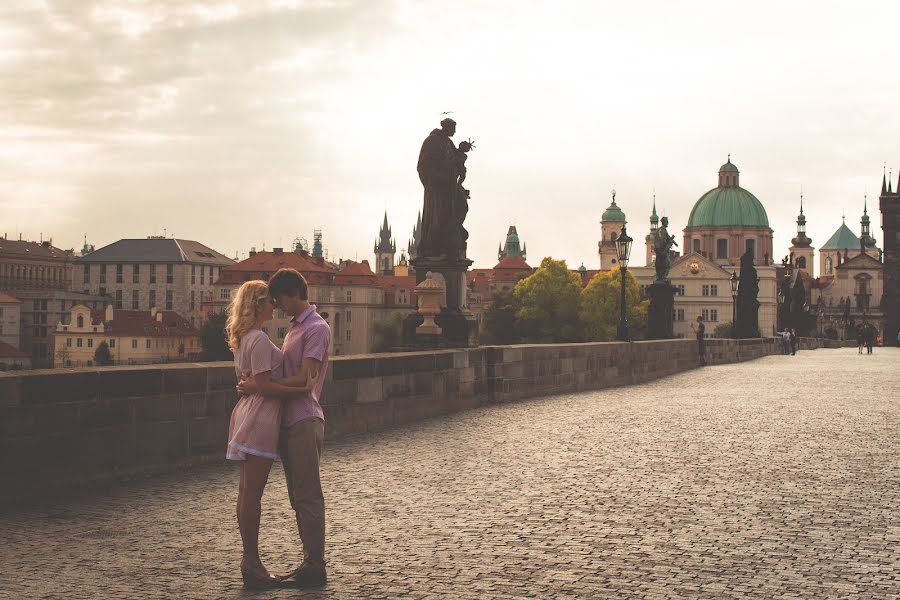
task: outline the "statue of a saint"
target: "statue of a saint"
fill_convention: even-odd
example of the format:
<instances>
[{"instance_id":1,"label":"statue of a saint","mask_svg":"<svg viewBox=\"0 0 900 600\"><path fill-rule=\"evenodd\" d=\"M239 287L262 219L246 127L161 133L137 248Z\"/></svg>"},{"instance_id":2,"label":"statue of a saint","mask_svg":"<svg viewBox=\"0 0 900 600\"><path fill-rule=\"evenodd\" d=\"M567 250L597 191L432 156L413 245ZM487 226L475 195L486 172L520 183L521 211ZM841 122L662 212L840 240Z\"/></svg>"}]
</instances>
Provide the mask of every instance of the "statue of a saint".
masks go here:
<instances>
[{"instance_id":1,"label":"statue of a saint","mask_svg":"<svg viewBox=\"0 0 900 600\"><path fill-rule=\"evenodd\" d=\"M671 263L670 258L670 251L673 245L677 247L674 236L670 236L667 230L668 222L668 218L664 216L661 220L661 224L655 235L654 243L656 278L655 283L669 283L668 275Z\"/></svg>"},{"instance_id":2,"label":"statue of a saint","mask_svg":"<svg viewBox=\"0 0 900 600\"><path fill-rule=\"evenodd\" d=\"M740 258L740 273L736 307L737 317L736 329L738 338L751 338L758 336L758 309L760 304L758 300L759 286L759 279L754 264L754 252L748 249Z\"/></svg>"},{"instance_id":3,"label":"statue of a saint","mask_svg":"<svg viewBox=\"0 0 900 600\"><path fill-rule=\"evenodd\" d=\"M464 179L466 153L473 147L471 142L463 142L458 149L451 140L456 131L456 121L446 118L440 122L441 128L432 130L422 145L417 166L419 176L424 188L424 204L422 216L422 230L418 256L427 258L457 260L465 258L467 232L462 227L467 209L468 190L462 187L460 177Z\"/></svg>"}]
</instances>

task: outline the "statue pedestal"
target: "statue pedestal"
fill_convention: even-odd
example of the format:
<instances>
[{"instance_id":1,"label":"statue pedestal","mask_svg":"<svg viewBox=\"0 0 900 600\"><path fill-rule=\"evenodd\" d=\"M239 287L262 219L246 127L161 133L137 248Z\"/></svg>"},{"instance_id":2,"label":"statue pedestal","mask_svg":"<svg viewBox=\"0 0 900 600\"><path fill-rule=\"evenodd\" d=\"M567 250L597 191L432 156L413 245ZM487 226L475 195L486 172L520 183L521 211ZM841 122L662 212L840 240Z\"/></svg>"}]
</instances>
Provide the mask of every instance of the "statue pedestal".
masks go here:
<instances>
[{"instance_id":1,"label":"statue pedestal","mask_svg":"<svg viewBox=\"0 0 900 600\"><path fill-rule=\"evenodd\" d=\"M466 272L473 261L466 259L454 259L421 257L410 261L415 270L417 285L425 280L428 272L443 283L446 295L441 312L433 319L442 332L432 340L430 336L415 335L416 328L423 323L424 319L420 314L414 313L406 317L403 326L403 345L410 348L432 348L441 347L456 348L469 347L474 337L473 328L476 324L466 307L466 295L467 291Z\"/></svg>"},{"instance_id":2,"label":"statue pedestal","mask_svg":"<svg viewBox=\"0 0 900 600\"><path fill-rule=\"evenodd\" d=\"M674 296L677 289L669 283L655 282L647 288L650 299L650 304L648 312L648 339L669 339L674 337L673 326Z\"/></svg>"}]
</instances>

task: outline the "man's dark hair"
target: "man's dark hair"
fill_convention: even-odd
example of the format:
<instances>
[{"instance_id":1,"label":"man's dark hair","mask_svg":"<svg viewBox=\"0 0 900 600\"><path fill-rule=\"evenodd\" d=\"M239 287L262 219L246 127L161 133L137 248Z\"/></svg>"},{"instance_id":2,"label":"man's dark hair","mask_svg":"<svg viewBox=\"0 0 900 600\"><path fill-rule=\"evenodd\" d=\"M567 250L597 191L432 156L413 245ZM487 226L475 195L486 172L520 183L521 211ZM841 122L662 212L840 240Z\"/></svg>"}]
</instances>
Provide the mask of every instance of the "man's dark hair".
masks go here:
<instances>
[{"instance_id":1,"label":"man's dark hair","mask_svg":"<svg viewBox=\"0 0 900 600\"><path fill-rule=\"evenodd\" d=\"M282 295L293 296L298 296L303 300L308 300L308 285L306 280L297 270L288 268L281 268L268 280L269 293L271 298L275 298Z\"/></svg>"}]
</instances>

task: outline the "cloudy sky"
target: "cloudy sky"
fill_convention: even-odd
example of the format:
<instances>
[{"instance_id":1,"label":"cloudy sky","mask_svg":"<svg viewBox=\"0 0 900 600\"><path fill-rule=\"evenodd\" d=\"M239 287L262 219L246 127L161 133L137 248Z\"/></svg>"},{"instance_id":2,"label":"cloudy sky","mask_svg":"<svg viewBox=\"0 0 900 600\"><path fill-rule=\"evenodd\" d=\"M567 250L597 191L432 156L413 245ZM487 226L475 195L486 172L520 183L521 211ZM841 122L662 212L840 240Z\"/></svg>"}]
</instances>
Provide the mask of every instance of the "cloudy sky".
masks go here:
<instances>
[{"instance_id":1,"label":"cloudy sky","mask_svg":"<svg viewBox=\"0 0 900 600\"><path fill-rule=\"evenodd\" d=\"M652 194L674 230L682 230L695 199L717 183L716 171L729 154L741 170L741 184L764 202L775 234L776 255L785 253L794 231L801 185L814 246L822 244L840 224L842 211L855 232L867 189L875 239L882 239L877 203L885 161L896 182L900 165L900 52L896 45L900 6L898 2L655 2L300 0L165 1L111 0L3 0L0 15L0 234L53 237L55 246L79 248L84 234L98 247L122 238L161 234L196 239L232 256L254 247L286 246L321 227L331 258L368 259L385 209L399 244L405 245L423 200L415 166L420 143L445 111L454 111L460 138L478 142L468 161L470 255L479 267L491 266L508 225L516 224L534 265L546 254L595 268L599 221L614 186L636 240L646 235Z\"/></svg>"}]
</instances>

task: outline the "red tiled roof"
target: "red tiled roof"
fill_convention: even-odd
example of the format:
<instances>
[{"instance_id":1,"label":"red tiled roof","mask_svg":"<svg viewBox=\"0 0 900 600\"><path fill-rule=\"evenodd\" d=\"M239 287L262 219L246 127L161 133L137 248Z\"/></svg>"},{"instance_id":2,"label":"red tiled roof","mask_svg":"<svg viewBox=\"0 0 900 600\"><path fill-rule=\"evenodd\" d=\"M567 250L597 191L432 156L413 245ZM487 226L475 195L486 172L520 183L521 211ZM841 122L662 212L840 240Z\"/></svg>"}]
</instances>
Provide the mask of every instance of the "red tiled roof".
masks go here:
<instances>
[{"instance_id":1,"label":"red tiled roof","mask_svg":"<svg viewBox=\"0 0 900 600\"><path fill-rule=\"evenodd\" d=\"M0 341L0 357L7 358L28 358L28 354L25 353L18 350L14 347L4 342Z\"/></svg>"},{"instance_id":2,"label":"red tiled roof","mask_svg":"<svg viewBox=\"0 0 900 600\"><path fill-rule=\"evenodd\" d=\"M366 259L361 262L346 261L341 264L337 273L334 277L334 283L337 285L376 285L378 282L376 275L371 269Z\"/></svg>"},{"instance_id":3,"label":"red tiled roof","mask_svg":"<svg viewBox=\"0 0 900 600\"><path fill-rule=\"evenodd\" d=\"M498 262L494 267L493 270L509 269L522 270L533 270L521 256L515 256L513 257L505 257Z\"/></svg>"},{"instance_id":4,"label":"red tiled roof","mask_svg":"<svg viewBox=\"0 0 900 600\"><path fill-rule=\"evenodd\" d=\"M413 275L404 276L390 275L378 275L377 280L380 286L386 288L406 288L410 290L414 289L416 285L416 277Z\"/></svg>"},{"instance_id":5,"label":"red tiled roof","mask_svg":"<svg viewBox=\"0 0 900 600\"><path fill-rule=\"evenodd\" d=\"M5 304L14 303L21 304L22 301L14 297L4 293L0 291L0 302Z\"/></svg>"},{"instance_id":6,"label":"red tiled roof","mask_svg":"<svg viewBox=\"0 0 900 600\"><path fill-rule=\"evenodd\" d=\"M191 325L186 319L174 311L166 310L161 310L157 312L162 315L161 322L151 315L151 311L141 310L128 310L118 309L113 311L113 320L107 323L107 333L118 335L124 335L158 337L189 336L198 335L198 330ZM98 325L104 322L105 310L96 310L92 312L92 323Z\"/></svg>"},{"instance_id":7,"label":"red tiled roof","mask_svg":"<svg viewBox=\"0 0 900 600\"><path fill-rule=\"evenodd\" d=\"M47 260L66 261L74 259L73 252L54 247L48 242L41 243L37 242L20 240L9 240L0 236L0 255L15 256L15 257Z\"/></svg>"},{"instance_id":8,"label":"red tiled roof","mask_svg":"<svg viewBox=\"0 0 900 600\"><path fill-rule=\"evenodd\" d=\"M328 283L337 270L323 259L313 257L307 254L291 251L285 252L263 251L234 264L223 267L217 284L239 284L252 279L266 279L282 268L292 268L301 273L309 283Z\"/></svg>"}]
</instances>

